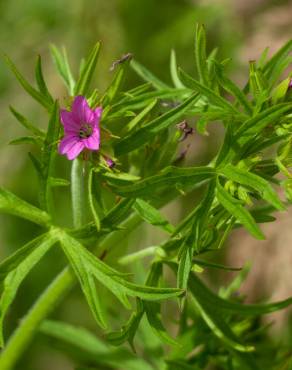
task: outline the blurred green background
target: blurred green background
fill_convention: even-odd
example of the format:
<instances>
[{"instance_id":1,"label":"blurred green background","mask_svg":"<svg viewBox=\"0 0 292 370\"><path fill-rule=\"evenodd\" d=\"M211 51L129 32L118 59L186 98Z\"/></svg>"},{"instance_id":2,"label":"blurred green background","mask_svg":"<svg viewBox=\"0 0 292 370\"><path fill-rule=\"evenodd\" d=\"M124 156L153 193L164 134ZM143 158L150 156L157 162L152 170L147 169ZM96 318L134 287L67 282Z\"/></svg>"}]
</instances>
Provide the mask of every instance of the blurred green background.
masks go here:
<instances>
[{"instance_id":1,"label":"blurred green background","mask_svg":"<svg viewBox=\"0 0 292 370\"><path fill-rule=\"evenodd\" d=\"M209 51L218 45L220 58L232 58L229 71L235 80L244 83L248 60L257 58L261 51L268 45L273 52L285 41L291 37L292 25L292 2L277 0L86 0L51 0L1 1L0 2L0 43L2 52L8 54L27 78L32 81L35 60L37 55L41 53L46 79L53 96L63 98L65 93L60 80L56 77L49 54L49 44L53 43L59 46L66 46L70 61L76 71L80 58L85 55L97 40L102 40L102 50L96 79L100 88L104 88L111 78L109 68L114 60L118 59L124 53L131 52L135 58L165 81L169 81L169 55L172 48L176 50L179 65L191 73L194 68L193 46L195 22L206 24ZM9 105L12 105L23 114L41 126L46 124L47 118L31 99L25 94L1 59L0 64L0 184L4 185L28 201L37 204L37 179L26 153L33 149L28 146L7 146L10 140L25 133L9 112ZM47 283L60 269L64 262L63 257L55 250L33 272L21 287L15 303L8 316L6 331L8 334ZM9 216L0 216L0 259L4 258L38 232L30 223ZM52 349L48 350L44 337L35 340L20 369L64 370L73 368L70 360ZM92 321L80 292L76 289L61 307L56 315L69 321L91 325ZM191 152L194 157L208 156L210 145L195 138L196 145ZM140 79L132 72L128 77L127 84L131 86ZM291 294L291 289L284 283L281 297ZM249 255L242 254L238 255L234 254L232 258L242 262ZM168 212L177 213L172 207Z\"/></svg>"}]
</instances>

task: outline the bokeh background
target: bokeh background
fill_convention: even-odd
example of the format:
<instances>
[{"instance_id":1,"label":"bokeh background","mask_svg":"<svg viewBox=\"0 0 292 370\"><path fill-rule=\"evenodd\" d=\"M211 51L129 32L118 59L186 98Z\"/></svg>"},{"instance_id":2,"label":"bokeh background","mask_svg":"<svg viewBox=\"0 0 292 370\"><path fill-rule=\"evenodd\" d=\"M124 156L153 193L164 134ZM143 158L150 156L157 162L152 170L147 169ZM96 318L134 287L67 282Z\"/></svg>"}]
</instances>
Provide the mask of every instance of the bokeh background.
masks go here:
<instances>
[{"instance_id":1,"label":"bokeh background","mask_svg":"<svg viewBox=\"0 0 292 370\"><path fill-rule=\"evenodd\" d=\"M39 53L42 57L45 74L48 85L54 96L63 98L65 93L60 80L56 77L49 54L49 45L66 46L70 61L76 71L80 58L85 55L97 40L102 40L102 51L97 74L98 87L104 88L111 78L109 68L114 60L128 52L162 79L169 81L169 55L172 48L176 50L179 65L191 73L194 68L193 44L195 23L200 22L206 25L209 50L218 45L221 58L232 58L229 69L232 77L243 85L246 78L248 61L256 58L267 45L274 51L290 38L292 33L292 1L282 0L92 0L25 0L0 1L0 46L2 52L8 54L27 78L32 81L34 64ZM268 242L255 242L243 232L236 233L228 243L227 253L223 256L231 265L242 265L247 259L252 262L251 272L243 288L249 295L250 299L269 296L273 299L280 299L292 294L292 253L291 212L279 217L275 225L266 225L264 230L269 238ZM32 149L28 146L8 146L9 141L25 133L9 112L9 104L41 126L46 125L47 117L43 117L43 111L25 94L1 59L0 66L0 183L32 203L37 204L37 179L27 154ZM36 268L22 286L8 318L7 333L14 327L46 284L59 270L64 262L63 257L55 252L51 254ZM63 370L72 369L71 360L52 348L48 349L46 340L39 336L25 357L21 369ZM31 238L37 231L30 223L7 216L0 216L0 259L4 258ZM63 305L58 309L57 316L73 322L91 325L91 319L80 292L73 291ZM219 145L220 139L218 135L207 140L194 137L192 145L192 154L194 162L202 162L210 155L211 143ZM279 332L289 338L288 313L275 316ZM184 203L177 203L166 211L172 220L181 210ZM128 77L127 83L130 87L139 80L133 71ZM144 233L146 243L151 243L155 236Z\"/></svg>"}]
</instances>

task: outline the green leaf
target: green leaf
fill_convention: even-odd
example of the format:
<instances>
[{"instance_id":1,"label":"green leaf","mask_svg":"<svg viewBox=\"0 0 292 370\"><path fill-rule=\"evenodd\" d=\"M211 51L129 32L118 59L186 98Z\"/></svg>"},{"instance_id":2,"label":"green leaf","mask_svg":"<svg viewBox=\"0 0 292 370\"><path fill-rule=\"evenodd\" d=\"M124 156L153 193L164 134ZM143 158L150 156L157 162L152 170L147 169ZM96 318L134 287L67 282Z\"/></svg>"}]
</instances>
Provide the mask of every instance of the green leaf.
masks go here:
<instances>
[{"instance_id":1,"label":"green leaf","mask_svg":"<svg viewBox=\"0 0 292 370\"><path fill-rule=\"evenodd\" d=\"M179 256L179 263L177 275L177 284L179 288L186 289L189 277L189 275L193 265L193 257L194 251L199 252L202 246L202 240L203 232L207 229L206 224L208 215L214 200L214 194L215 186L214 181L210 183L205 195L203 199L195 209L192 213L191 225L191 229L180 249ZM177 230L174 231L177 233Z\"/></svg>"},{"instance_id":2,"label":"green leaf","mask_svg":"<svg viewBox=\"0 0 292 370\"><path fill-rule=\"evenodd\" d=\"M143 84L126 91L122 93L124 95L124 99L133 98L133 97L141 94L147 92L145 91L151 90L153 86L152 85L152 84L148 82Z\"/></svg>"},{"instance_id":3,"label":"green leaf","mask_svg":"<svg viewBox=\"0 0 292 370\"><path fill-rule=\"evenodd\" d=\"M150 111L154 108L157 103L157 99L153 99L155 100L150 101L150 103L140 112L131 120L129 121L125 127L125 130L128 132L134 129Z\"/></svg>"},{"instance_id":4,"label":"green leaf","mask_svg":"<svg viewBox=\"0 0 292 370\"><path fill-rule=\"evenodd\" d=\"M189 287L191 291L193 300L196 306L202 317L206 323L215 335L223 341L234 349L241 352L250 352L254 350L254 347L242 344L226 322L223 315L219 311L216 306L210 305L210 303L206 301L205 297L201 293L196 291L196 285L192 282L194 281L193 276L196 274L192 274L192 278L190 278L189 283Z\"/></svg>"},{"instance_id":5,"label":"green leaf","mask_svg":"<svg viewBox=\"0 0 292 370\"><path fill-rule=\"evenodd\" d=\"M178 121L182 116L195 102L198 98L198 94L194 94L183 102L177 107L172 109L148 123L138 130L130 134L115 144L114 147L116 155L126 154L140 147L145 144L152 139L156 135Z\"/></svg>"},{"instance_id":6,"label":"green leaf","mask_svg":"<svg viewBox=\"0 0 292 370\"><path fill-rule=\"evenodd\" d=\"M70 345L71 349L70 353L80 353L82 358L89 362L90 364L98 366L98 368L111 368L115 369L121 367L121 363L126 370L153 370L153 367L149 365L146 361L138 357L125 348L116 349L104 342L89 331L81 327L77 327L63 322L47 320L40 325L40 332L53 338L58 341L62 341Z\"/></svg>"},{"instance_id":7,"label":"green leaf","mask_svg":"<svg viewBox=\"0 0 292 370\"><path fill-rule=\"evenodd\" d=\"M217 295L212 292L193 272L190 279L190 289L196 296L200 296L206 303L213 307L215 307L219 310L222 310L226 313L233 313L240 314L246 316L254 316L268 314L286 308L292 304L292 297L282 301L270 303L262 304L243 304L231 301L224 299Z\"/></svg>"},{"instance_id":8,"label":"green leaf","mask_svg":"<svg viewBox=\"0 0 292 370\"><path fill-rule=\"evenodd\" d=\"M39 159L33 155L33 154L29 152L28 155L32 163L34 168L36 171L38 178L41 184L43 173L42 165Z\"/></svg>"},{"instance_id":9,"label":"green leaf","mask_svg":"<svg viewBox=\"0 0 292 370\"><path fill-rule=\"evenodd\" d=\"M255 61L250 61L249 64L250 69L249 74L249 85L250 91L256 102L258 109L262 106L262 105L268 98L268 82L265 76L260 69L258 69Z\"/></svg>"},{"instance_id":10,"label":"green leaf","mask_svg":"<svg viewBox=\"0 0 292 370\"><path fill-rule=\"evenodd\" d=\"M239 268L227 266L220 264L215 263L208 261L204 261L199 259L193 258L193 263L200 266L207 267L224 270L227 271L241 271L242 269L243 268Z\"/></svg>"},{"instance_id":11,"label":"green leaf","mask_svg":"<svg viewBox=\"0 0 292 370\"><path fill-rule=\"evenodd\" d=\"M171 234L174 230L175 229L173 225L171 225L165 217L161 215L161 213L155 208L148 203L141 199L136 199L135 204L134 202L133 208L139 215L142 219L151 224L155 226L159 226L160 227L165 231Z\"/></svg>"},{"instance_id":12,"label":"green leaf","mask_svg":"<svg viewBox=\"0 0 292 370\"><path fill-rule=\"evenodd\" d=\"M185 98L186 94L189 95L189 90L177 89L171 88L173 89L154 91L148 92L132 97L128 97L118 102L112 106L112 110L116 111L117 110L124 113L128 111L141 109L145 107L152 102L154 98L166 100L167 99L176 100L180 101L181 99ZM170 104L172 103L174 102L170 102Z\"/></svg>"},{"instance_id":13,"label":"green leaf","mask_svg":"<svg viewBox=\"0 0 292 370\"><path fill-rule=\"evenodd\" d=\"M102 224L108 226L115 226L119 224L126 219L129 215L131 211L133 205L135 201L135 199L123 199L118 202L106 215L102 220Z\"/></svg>"},{"instance_id":14,"label":"green leaf","mask_svg":"<svg viewBox=\"0 0 292 370\"><path fill-rule=\"evenodd\" d=\"M14 116L19 122L22 125L28 130L33 133L33 134L42 138L44 138L45 134L44 131L43 131L34 125L29 121L22 115L18 112L11 106L10 105L10 110Z\"/></svg>"},{"instance_id":15,"label":"green leaf","mask_svg":"<svg viewBox=\"0 0 292 370\"><path fill-rule=\"evenodd\" d=\"M37 138L33 136L23 136L25 137L20 137L16 139L10 141L9 144L10 145L14 145L29 144L33 144L38 146L42 146L41 145L43 141L39 138Z\"/></svg>"},{"instance_id":16,"label":"green leaf","mask_svg":"<svg viewBox=\"0 0 292 370\"><path fill-rule=\"evenodd\" d=\"M129 60L127 60L120 64L119 63L118 68L116 72L112 82L109 86L104 95L102 99L102 106L105 106L111 104L114 100L116 96L124 81L125 75L125 73L127 69L129 64Z\"/></svg>"},{"instance_id":17,"label":"green leaf","mask_svg":"<svg viewBox=\"0 0 292 370\"><path fill-rule=\"evenodd\" d=\"M275 53L272 58L270 58L263 68L263 71L267 77L268 76L273 72L274 68L275 69L279 62L281 62L283 58L284 58L291 52L292 48L292 40L289 40L286 44Z\"/></svg>"},{"instance_id":18,"label":"green leaf","mask_svg":"<svg viewBox=\"0 0 292 370\"><path fill-rule=\"evenodd\" d=\"M218 200L226 210L238 220L255 238L261 240L265 239L265 238L255 221L249 212L243 207L241 202L233 197L220 185L219 181L217 181L217 187L216 185L217 192L217 196Z\"/></svg>"},{"instance_id":19,"label":"green leaf","mask_svg":"<svg viewBox=\"0 0 292 370\"><path fill-rule=\"evenodd\" d=\"M49 177L48 182L49 180L49 185L52 187L69 186L70 185L70 181L67 180L62 178Z\"/></svg>"},{"instance_id":20,"label":"green leaf","mask_svg":"<svg viewBox=\"0 0 292 370\"><path fill-rule=\"evenodd\" d=\"M226 77L217 64L217 73L216 77L218 78L219 82L224 89L229 93L235 97L245 110L248 115L252 115L253 110L252 106L244 93L233 81Z\"/></svg>"},{"instance_id":21,"label":"green leaf","mask_svg":"<svg viewBox=\"0 0 292 370\"><path fill-rule=\"evenodd\" d=\"M291 77L289 77L280 82L273 91L272 94L272 100L273 104L275 104L280 101L284 100L285 97L288 91L289 86L291 79Z\"/></svg>"},{"instance_id":22,"label":"green leaf","mask_svg":"<svg viewBox=\"0 0 292 370\"><path fill-rule=\"evenodd\" d=\"M128 341L132 348L135 353L134 338L135 336L139 326L141 320L144 314L144 311L142 303L137 299L137 311L133 313L132 314L127 322L119 331L111 332L107 333L106 336L106 340L110 343L115 346L119 346L125 342Z\"/></svg>"},{"instance_id":23,"label":"green leaf","mask_svg":"<svg viewBox=\"0 0 292 370\"><path fill-rule=\"evenodd\" d=\"M255 116L245 121L235 133L237 139L240 138L240 142L246 142L246 136L253 136L255 135L265 128L268 124L278 120L278 119L283 117L284 114L292 110L291 105L283 103L268 108Z\"/></svg>"},{"instance_id":24,"label":"green leaf","mask_svg":"<svg viewBox=\"0 0 292 370\"><path fill-rule=\"evenodd\" d=\"M280 200L277 194L273 189L267 180L255 174L239 168L229 164L228 165L220 169L219 173L228 178L229 180L234 181L245 186L251 187L255 190L260 194L262 198L279 210L285 210L284 206Z\"/></svg>"},{"instance_id":25,"label":"green leaf","mask_svg":"<svg viewBox=\"0 0 292 370\"><path fill-rule=\"evenodd\" d=\"M18 197L12 193L0 187L0 212L11 214L31 221L42 226L49 227L51 221L50 217L47 213L28 203Z\"/></svg>"},{"instance_id":26,"label":"green leaf","mask_svg":"<svg viewBox=\"0 0 292 370\"><path fill-rule=\"evenodd\" d=\"M45 234L43 234L32 240L19 249L7 258L0 263L0 280L2 281L7 275L9 273L17 267L33 250L37 248L40 243L45 239Z\"/></svg>"},{"instance_id":27,"label":"green leaf","mask_svg":"<svg viewBox=\"0 0 292 370\"><path fill-rule=\"evenodd\" d=\"M173 346L177 346L178 342L169 336L164 327L161 321L160 304L155 302L143 302L144 307L147 319L151 328L156 335L165 343ZM153 263L147 278L146 284L150 286L158 286L162 273L162 263Z\"/></svg>"},{"instance_id":28,"label":"green leaf","mask_svg":"<svg viewBox=\"0 0 292 370\"><path fill-rule=\"evenodd\" d=\"M204 85L208 86L209 84L209 75L207 62L206 51L206 35L204 25L197 24L196 26L195 41L195 56L196 66L199 78L201 83Z\"/></svg>"},{"instance_id":29,"label":"green leaf","mask_svg":"<svg viewBox=\"0 0 292 370\"><path fill-rule=\"evenodd\" d=\"M0 268L7 273L3 283L3 289L0 301L0 346L2 347L4 343L3 338L3 320L7 311L14 299L20 285L24 279L31 270L47 252L57 241L56 236L52 233L48 233L43 235L33 242L28 244L22 248L7 260L2 263Z\"/></svg>"},{"instance_id":30,"label":"green leaf","mask_svg":"<svg viewBox=\"0 0 292 370\"><path fill-rule=\"evenodd\" d=\"M187 184L193 184L202 182L208 179L214 178L215 174L215 170L210 167L191 167L183 168L171 166L164 168L161 172L156 175L148 177L135 183L131 185L125 186L120 186L119 188L115 188L116 193L126 197L131 197L154 196L154 190L156 191L160 190L165 187L170 188L170 186L176 186L180 185L182 188Z\"/></svg>"},{"instance_id":31,"label":"green leaf","mask_svg":"<svg viewBox=\"0 0 292 370\"><path fill-rule=\"evenodd\" d=\"M76 83L74 90L74 94L77 95L81 95L85 96L88 92L89 86L93 76L93 74L95 70L98 58L100 49L100 43L98 42L94 47L90 54L86 60L84 65L81 71L79 78Z\"/></svg>"},{"instance_id":32,"label":"green leaf","mask_svg":"<svg viewBox=\"0 0 292 370\"><path fill-rule=\"evenodd\" d=\"M102 173L100 174L102 178L107 180L110 183L117 186L127 185L136 181L140 180L140 177L138 176L127 173L119 172L112 172L108 171L104 173Z\"/></svg>"},{"instance_id":33,"label":"green leaf","mask_svg":"<svg viewBox=\"0 0 292 370\"><path fill-rule=\"evenodd\" d=\"M166 359L167 366L167 370L200 370L200 368L194 364L188 364L186 361L178 359L170 360Z\"/></svg>"},{"instance_id":34,"label":"green leaf","mask_svg":"<svg viewBox=\"0 0 292 370\"><path fill-rule=\"evenodd\" d=\"M52 204L49 178L51 177L53 169L53 163L56 153L56 149L58 141L60 128L59 113L59 108L57 100L54 104L51 114L48 126L47 135L46 135L42 152L41 164L42 168L40 180L41 180L40 189L40 201L43 208L48 211L51 211Z\"/></svg>"},{"instance_id":35,"label":"green leaf","mask_svg":"<svg viewBox=\"0 0 292 370\"><path fill-rule=\"evenodd\" d=\"M91 168L89 172L88 183L88 195L89 207L94 220L96 226L97 232L100 230L100 221L99 216L95 208L94 201L93 188L92 190L93 182L93 169Z\"/></svg>"},{"instance_id":36,"label":"green leaf","mask_svg":"<svg viewBox=\"0 0 292 370\"><path fill-rule=\"evenodd\" d=\"M23 77L9 57L6 55L4 55L4 58L8 66L26 92L31 96L44 107L48 110L50 111L52 104L50 100L48 97L39 92L27 82L27 80Z\"/></svg>"},{"instance_id":37,"label":"green leaf","mask_svg":"<svg viewBox=\"0 0 292 370\"><path fill-rule=\"evenodd\" d=\"M155 76L147 69L135 60L131 60L130 65L133 70L144 80L147 82L149 82L158 90L168 89L171 87L169 86L160 80Z\"/></svg>"},{"instance_id":38,"label":"green leaf","mask_svg":"<svg viewBox=\"0 0 292 370\"><path fill-rule=\"evenodd\" d=\"M54 103L54 101L48 89L45 81L43 76L42 69L41 59L40 54L37 59L36 67L35 70L35 74L36 80L40 93L47 97L48 101L52 104Z\"/></svg>"},{"instance_id":39,"label":"green leaf","mask_svg":"<svg viewBox=\"0 0 292 370\"><path fill-rule=\"evenodd\" d=\"M182 70L181 69L179 70L182 81L187 87L193 90L206 97L210 102L211 103L223 109L233 113L234 114L238 115L240 112L235 108L226 100L220 96L216 94L213 90L203 85L199 82L194 79Z\"/></svg>"},{"instance_id":40,"label":"green leaf","mask_svg":"<svg viewBox=\"0 0 292 370\"><path fill-rule=\"evenodd\" d=\"M115 270L94 256L81 245L77 240L63 232L60 236L60 240L64 251L71 263L78 277L81 284L82 284L82 277L80 274L94 275L96 279L100 281L100 283L104 285L125 305L125 298L127 295L141 298L147 300L162 300L178 296L184 293L181 289L169 288L157 288L144 286L135 284L128 281L123 278L123 274ZM84 270L80 271L79 270L78 266L84 266Z\"/></svg>"},{"instance_id":41,"label":"green leaf","mask_svg":"<svg viewBox=\"0 0 292 370\"><path fill-rule=\"evenodd\" d=\"M62 53L56 46L52 45L50 47L52 58L60 75L63 79L69 91L69 93L72 97L74 95L74 91L75 81L74 79L69 65L67 56L65 48L62 49Z\"/></svg>"},{"instance_id":42,"label":"green leaf","mask_svg":"<svg viewBox=\"0 0 292 370\"><path fill-rule=\"evenodd\" d=\"M185 89L185 87L181 81L180 80L178 73L176 58L176 54L174 50L172 48L170 58L170 70L171 76L173 83L176 88L181 89L179 88Z\"/></svg>"}]
</instances>

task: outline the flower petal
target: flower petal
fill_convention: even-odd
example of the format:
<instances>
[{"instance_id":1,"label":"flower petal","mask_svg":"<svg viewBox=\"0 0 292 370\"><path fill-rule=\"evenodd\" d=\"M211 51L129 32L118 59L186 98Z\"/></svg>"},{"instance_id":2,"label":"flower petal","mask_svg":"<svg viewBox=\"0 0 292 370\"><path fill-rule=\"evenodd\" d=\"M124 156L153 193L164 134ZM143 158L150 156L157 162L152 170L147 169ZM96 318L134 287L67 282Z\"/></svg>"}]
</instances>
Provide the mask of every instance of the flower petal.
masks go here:
<instances>
[{"instance_id":1,"label":"flower petal","mask_svg":"<svg viewBox=\"0 0 292 370\"><path fill-rule=\"evenodd\" d=\"M59 145L59 153L62 154L62 155L67 153L75 143L79 141L79 138L75 136L71 135L69 136L65 136L61 141Z\"/></svg>"},{"instance_id":2,"label":"flower petal","mask_svg":"<svg viewBox=\"0 0 292 370\"><path fill-rule=\"evenodd\" d=\"M99 121L101 117L102 113L102 107L96 107L98 108L94 109L95 118Z\"/></svg>"},{"instance_id":3,"label":"flower petal","mask_svg":"<svg viewBox=\"0 0 292 370\"><path fill-rule=\"evenodd\" d=\"M62 109L60 112L60 119L62 124L63 124L65 132L78 132L80 128L80 124L73 119L72 113Z\"/></svg>"},{"instance_id":4,"label":"flower petal","mask_svg":"<svg viewBox=\"0 0 292 370\"><path fill-rule=\"evenodd\" d=\"M88 105L87 100L82 96L76 96L72 105L72 114L74 121L75 121L80 124L85 123L90 123L95 120L95 115Z\"/></svg>"},{"instance_id":5,"label":"flower petal","mask_svg":"<svg viewBox=\"0 0 292 370\"><path fill-rule=\"evenodd\" d=\"M66 154L68 159L71 160L75 159L80 153L84 148L85 147L83 141L78 141L74 143L72 147L68 150Z\"/></svg>"},{"instance_id":6,"label":"flower petal","mask_svg":"<svg viewBox=\"0 0 292 370\"><path fill-rule=\"evenodd\" d=\"M95 128L91 136L86 139L83 140L83 142L86 148L90 150L98 150L100 145L100 132L99 128Z\"/></svg>"}]
</instances>

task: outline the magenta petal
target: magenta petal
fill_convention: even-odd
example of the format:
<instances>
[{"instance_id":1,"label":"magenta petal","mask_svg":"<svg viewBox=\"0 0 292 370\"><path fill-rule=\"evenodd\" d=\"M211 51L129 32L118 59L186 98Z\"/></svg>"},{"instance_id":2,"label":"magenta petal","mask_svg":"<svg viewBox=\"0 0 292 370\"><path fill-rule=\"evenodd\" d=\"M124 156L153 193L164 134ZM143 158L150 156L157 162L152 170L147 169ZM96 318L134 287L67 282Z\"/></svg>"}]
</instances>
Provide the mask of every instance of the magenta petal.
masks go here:
<instances>
[{"instance_id":1,"label":"magenta petal","mask_svg":"<svg viewBox=\"0 0 292 370\"><path fill-rule=\"evenodd\" d=\"M95 128L91 136L86 139L83 140L85 147L90 150L98 150L100 145L100 133L99 128Z\"/></svg>"},{"instance_id":2,"label":"magenta petal","mask_svg":"<svg viewBox=\"0 0 292 370\"><path fill-rule=\"evenodd\" d=\"M61 141L59 145L59 153L62 154L66 154L71 148L75 143L79 141L78 137L70 135L71 136L65 136Z\"/></svg>"},{"instance_id":3,"label":"magenta petal","mask_svg":"<svg viewBox=\"0 0 292 370\"><path fill-rule=\"evenodd\" d=\"M75 159L81 152L84 148L84 143L82 141L78 141L74 143L72 147L68 150L66 154L68 159L71 160Z\"/></svg>"},{"instance_id":4,"label":"magenta petal","mask_svg":"<svg viewBox=\"0 0 292 370\"><path fill-rule=\"evenodd\" d=\"M81 124L84 123L89 123L95 120L95 116L93 112L88 105L87 101L86 100L83 96L76 96L74 100L72 107L72 113L74 120L75 121Z\"/></svg>"},{"instance_id":5,"label":"magenta petal","mask_svg":"<svg viewBox=\"0 0 292 370\"><path fill-rule=\"evenodd\" d=\"M98 121L100 120L102 113L102 107L97 107L94 111L95 117Z\"/></svg>"},{"instance_id":6,"label":"magenta petal","mask_svg":"<svg viewBox=\"0 0 292 370\"><path fill-rule=\"evenodd\" d=\"M71 131L78 132L80 127L80 126L73 118L72 113L67 111L68 110L61 110L60 113L60 118L66 132L67 131Z\"/></svg>"}]
</instances>

